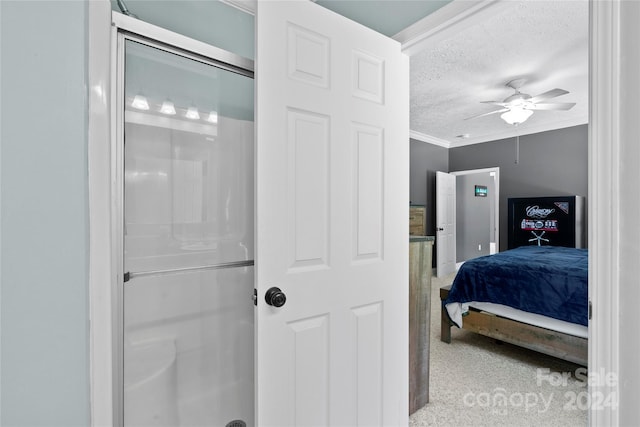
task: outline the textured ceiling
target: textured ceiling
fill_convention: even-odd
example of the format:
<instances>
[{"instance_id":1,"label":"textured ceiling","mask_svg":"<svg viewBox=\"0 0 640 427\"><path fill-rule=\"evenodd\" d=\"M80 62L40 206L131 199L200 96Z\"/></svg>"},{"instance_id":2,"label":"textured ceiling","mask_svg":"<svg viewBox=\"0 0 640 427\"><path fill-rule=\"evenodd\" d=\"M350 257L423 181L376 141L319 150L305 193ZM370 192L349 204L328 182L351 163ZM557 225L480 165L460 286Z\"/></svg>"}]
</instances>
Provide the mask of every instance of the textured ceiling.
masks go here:
<instances>
[{"instance_id":1,"label":"textured ceiling","mask_svg":"<svg viewBox=\"0 0 640 427\"><path fill-rule=\"evenodd\" d=\"M430 44L428 40L421 50L411 56L411 130L455 146L487 141L585 123L588 119L588 4L587 0L559 1L530 1L509 1L508 6L497 9L495 14L472 22L462 21L450 36ZM548 101L573 102L578 104L569 111L536 111L527 121L516 128L505 123L498 114L468 120L464 119L501 108L480 101L501 101L514 92L504 84L515 78L525 78L526 82L520 90L533 96L555 88L563 88L570 93ZM466 140L456 136L464 134L470 135Z\"/></svg>"}]
</instances>

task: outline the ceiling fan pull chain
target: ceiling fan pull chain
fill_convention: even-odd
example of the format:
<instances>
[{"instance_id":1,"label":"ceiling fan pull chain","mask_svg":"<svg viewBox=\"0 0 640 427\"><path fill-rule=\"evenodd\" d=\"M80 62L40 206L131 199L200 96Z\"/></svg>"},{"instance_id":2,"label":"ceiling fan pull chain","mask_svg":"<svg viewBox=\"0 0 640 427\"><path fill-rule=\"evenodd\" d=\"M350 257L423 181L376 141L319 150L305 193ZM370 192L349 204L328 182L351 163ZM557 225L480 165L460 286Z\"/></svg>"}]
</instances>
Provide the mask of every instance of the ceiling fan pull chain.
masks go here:
<instances>
[{"instance_id":1,"label":"ceiling fan pull chain","mask_svg":"<svg viewBox=\"0 0 640 427\"><path fill-rule=\"evenodd\" d=\"M519 135L516 135L516 153L515 164L519 164L520 150Z\"/></svg>"}]
</instances>

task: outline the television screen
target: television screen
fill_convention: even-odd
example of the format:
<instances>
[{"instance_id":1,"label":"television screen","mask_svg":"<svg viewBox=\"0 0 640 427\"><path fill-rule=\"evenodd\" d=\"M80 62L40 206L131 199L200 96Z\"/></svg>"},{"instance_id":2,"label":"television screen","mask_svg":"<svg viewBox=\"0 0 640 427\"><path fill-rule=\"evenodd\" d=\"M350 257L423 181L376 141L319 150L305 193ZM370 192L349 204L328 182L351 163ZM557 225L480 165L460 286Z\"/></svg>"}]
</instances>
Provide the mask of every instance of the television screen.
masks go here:
<instances>
[{"instance_id":1,"label":"television screen","mask_svg":"<svg viewBox=\"0 0 640 427\"><path fill-rule=\"evenodd\" d=\"M550 246L580 247L581 239L575 235L582 222L578 217L582 212L581 206L576 207L576 196L567 196L563 197L515 198L508 199L509 224L509 249L527 245Z\"/></svg>"}]
</instances>

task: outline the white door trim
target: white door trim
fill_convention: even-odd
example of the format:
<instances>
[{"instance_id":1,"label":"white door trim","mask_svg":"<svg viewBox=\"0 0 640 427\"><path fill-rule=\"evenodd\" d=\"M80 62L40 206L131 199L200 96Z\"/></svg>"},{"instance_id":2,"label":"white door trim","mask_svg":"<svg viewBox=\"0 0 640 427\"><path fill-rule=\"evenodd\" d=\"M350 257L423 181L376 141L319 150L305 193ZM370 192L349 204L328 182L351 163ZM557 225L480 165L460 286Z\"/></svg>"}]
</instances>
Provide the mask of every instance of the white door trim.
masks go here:
<instances>
[{"instance_id":1,"label":"white door trim","mask_svg":"<svg viewBox=\"0 0 640 427\"><path fill-rule=\"evenodd\" d=\"M495 178L494 179L495 184L494 213L495 241L496 243L496 252L499 252L500 232L499 234L500 227L500 223L499 221L500 217L499 213L500 199L500 167L492 167L490 168L484 168L471 170L457 171L449 172L452 174L458 176L465 175L469 175L483 173L494 173Z\"/></svg>"},{"instance_id":2,"label":"white door trim","mask_svg":"<svg viewBox=\"0 0 640 427\"><path fill-rule=\"evenodd\" d=\"M620 167L621 136L621 89L620 73L623 66L621 55L621 7L619 1L590 1L590 115L591 123L589 127L589 193L588 207L589 217L589 298L593 304L593 315L589 325L589 367L592 372L599 372L619 374L619 359L620 339L619 334L620 254L622 243L633 238L622 236L620 232L621 201L620 182L622 173ZM620 411L609 407L597 408L592 406L590 412L590 422L592 426L605 426L620 425ZM589 394L608 392L601 387L590 385ZM610 390L617 396L621 396L618 384Z\"/></svg>"},{"instance_id":3,"label":"white door trim","mask_svg":"<svg viewBox=\"0 0 640 427\"><path fill-rule=\"evenodd\" d=\"M111 211L113 206L111 196L112 185L111 174L111 3L107 0L87 2L88 26L88 106L88 185L89 207L89 312L90 414L92 426L113 426L113 404L112 291L114 287L114 267L112 263L112 243Z\"/></svg>"}]
</instances>

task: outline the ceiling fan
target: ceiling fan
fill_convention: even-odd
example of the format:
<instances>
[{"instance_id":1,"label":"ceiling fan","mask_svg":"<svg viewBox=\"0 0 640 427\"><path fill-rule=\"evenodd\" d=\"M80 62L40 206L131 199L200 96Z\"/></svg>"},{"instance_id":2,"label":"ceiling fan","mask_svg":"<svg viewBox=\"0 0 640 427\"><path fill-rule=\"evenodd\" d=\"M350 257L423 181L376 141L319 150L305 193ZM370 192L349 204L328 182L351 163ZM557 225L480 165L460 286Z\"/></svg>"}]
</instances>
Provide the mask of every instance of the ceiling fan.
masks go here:
<instances>
[{"instance_id":1,"label":"ceiling fan","mask_svg":"<svg viewBox=\"0 0 640 427\"><path fill-rule=\"evenodd\" d=\"M526 79L516 79L505 84L516 92L502 101L483 101L482 103L497 105L503 108L468 118L472 119L495 114L502 113L500 117L509 124L516 125L524 122L533 114L534 110L570 110L576 103L548 103L543 101L570 93L568 91L556 88L533 97L530 95L523 93L519 90L525 83Z\"/></svg>"}]
</instances>

